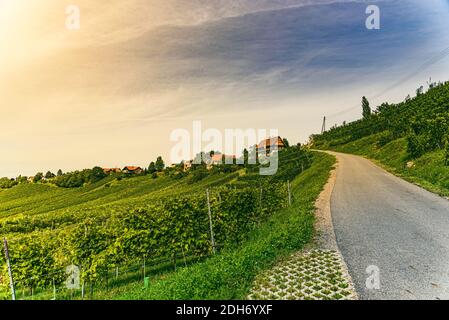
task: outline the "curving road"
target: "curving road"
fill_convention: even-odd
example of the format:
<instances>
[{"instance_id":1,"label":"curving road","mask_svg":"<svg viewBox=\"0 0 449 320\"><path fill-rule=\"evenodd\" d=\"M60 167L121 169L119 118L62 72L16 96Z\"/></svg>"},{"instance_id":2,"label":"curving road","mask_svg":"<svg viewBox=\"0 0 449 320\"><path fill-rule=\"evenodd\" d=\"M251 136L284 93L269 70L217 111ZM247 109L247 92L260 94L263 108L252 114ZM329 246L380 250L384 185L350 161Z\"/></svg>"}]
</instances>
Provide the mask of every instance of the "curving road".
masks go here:
<instances>
[{"instance_id":1,"label":"curving road","mask_svg":"<svg viewBox=\"0 0 449 320\"><path fill-rule=\"evenodd\" d=\"M380 168L364 158L352 155L333 153L339 161L336 180L331 199L331 209L336 239L354 282L357 291L361 299L449 299L449 201L396 177ZM367 289L366 281L369 276L366 270L370 266L378 266L380 273L380 289Z\"/></svg>"}]
</instances>

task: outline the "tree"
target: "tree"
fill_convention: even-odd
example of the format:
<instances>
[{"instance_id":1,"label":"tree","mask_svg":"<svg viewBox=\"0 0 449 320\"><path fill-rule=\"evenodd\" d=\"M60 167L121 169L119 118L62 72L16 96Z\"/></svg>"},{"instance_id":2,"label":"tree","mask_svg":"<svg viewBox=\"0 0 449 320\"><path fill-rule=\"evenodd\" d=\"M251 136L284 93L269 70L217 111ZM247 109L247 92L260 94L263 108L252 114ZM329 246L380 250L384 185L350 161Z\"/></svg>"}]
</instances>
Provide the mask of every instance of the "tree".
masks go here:
<instances>
[{"instance_id":1,"label":"tree","mask_svg":"<svg viewBox=\"0 0 449 320\"><path fill-rule=\"evenodd\" d=\"M7 178L8 177L5 177L0 179L0 189L6 189L11 188L19 183L16 180Z\"/></svg>"},{"instance_id":2,"label":"tree","mask_svg":"<svg viewBox=\"0 0 449 320\"><path fill-rule=\"evenodd\" d=\"M52 172L48 171L47 172L45 175L46 180L47 179L51 179L55 177L55 176Z\"/></svg>"},{"instance_id":3,"label":"tree","mask_svg":"<svg viewBox=\"0 0 449 320\"><path fill-rule=\"evenodd\" d=\"M103 179L107 176L103 169L100 167L94 167L91 171L89 177L90 182L96 182Z\"/></svg>"},{"instance_id":4,"label":"tree","mask_svg":"<svg viewBox=\"0 0 449 320\"><path fill-rule=\"evenodd\" d=\"M25 176L19 175L16 179L17 182L20 183L27 183L27 177Z\"/></svg>"},{"instance_id":5,"label":"tree","mask_svg":"<svg viewBox=\"0 0 449 320\"><path fill-rule=\"evenodd\" d=\"M421 86L420 87L416 89L416 96L418 96L422 95L424 91L424 88L425 87Z\"/></svg>"},{"instance_id":6,"label":"tree","mask_svg":"<svg viewBox=\"0 0 449 320\"><path fill-rule=\"evenodd\" d=\"M62 176L63 174L63 172L60 168L57 173L57 176Z\"/></svg>"},{"instance_id":7,"label":"tree","mask_svg":"<svg viewBox=\"0 0 449 320\"><path fill-rule=\"evenodd\" d=\"M35 176L34 175L33 182L36 183L40 182L43 178L44 176L42 172L38 172Z\"/></svg>"},{"instance_id":8,"label":"tree","mask_svg":"<svg viewBox=\"0 0 449 320\"><path fill-rule=\"evenodd\" d=\"M284 138L283 140L285 147L289 148L290 147L289 140L288 142L287 138Z\"/></svg>"},{"instance_id":9,"label":"tree","mask_svg":"<svg viewBox=\"0 0 449 320\"><path fill-rule=\"evenodd\" d=\"M209 175L209 173L205 168L201 167L193 171L189 178L188 183L190 183L190 184L198 182L205 178Z\"/></svg>"},{"instance_id":10,"label":"tree","mask_svg":"<svg viewBox=\"0 0 449 320\"><path fill-rule=\"evenodd\" d=\"M162 172L164 170L165 166L165 164L161 156L159 156L156 161L155 166L155 167L158 172Z\"/></svg>"},{"instance_id":11,"label":"tree","mask_svg":"<svg viewBox=\"0 0 449 320\"><path fill-rule=\"evenodd\" d=\"M200 167L201 167L205 166L205 162L207 158L205 152L201 151L200 153L196 154L193 161L193 165L192 167L194 170Z\"/></svg>"},{"instance_id":12,"label":"tree","mask_svg":"<svg viewBox=\"0 0 449 320\"><path fill-rule=\"evenodd\" d=\"M153 174L153 173L157 172L157 171L156 167L155 162L151 162L148 168L148 170L149 174Z\"/></svg>"},{"instance_id":13,"label":"tree","mask_svg":"<svg viewBox=\"0 0 449 320\"><path fill-rule=\"evenodd\" d=\"M363 118L365 119L369 118L371 114L371 110L369 102L365 96L362 99L362 110Z\"/></svg>"},{"instance_id":14,"label":"tree","mask_svg":"<svg viewBox=\"0 0 449 320\"><path fill-rule=\"evenodd\" d=\"M249 163L249 151L245 148L243 151L243 156L244 164L246 167Z\"/></svg>"}]
</instances>

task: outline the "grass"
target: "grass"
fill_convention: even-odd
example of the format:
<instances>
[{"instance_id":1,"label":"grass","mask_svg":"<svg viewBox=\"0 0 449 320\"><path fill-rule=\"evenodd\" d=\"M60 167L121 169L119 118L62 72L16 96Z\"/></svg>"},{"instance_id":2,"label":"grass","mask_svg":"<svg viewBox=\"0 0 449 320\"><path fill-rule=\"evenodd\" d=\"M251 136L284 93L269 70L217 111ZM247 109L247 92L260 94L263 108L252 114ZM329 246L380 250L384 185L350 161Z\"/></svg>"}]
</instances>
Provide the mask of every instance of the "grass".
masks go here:
<instances>
[{"instance_id":1,"label":"grass","mask_svg":"<svg viewBox=\"0 0 449 320\"><path fill-rule=\"evenodd\" d=\"M444 165L444 158L443 151L435 151L429 152L416 159L410 159L407 152L407 142L405 138L401 138L393 141L381 147L378 143L381 134L368 136L350 143L330 148L331 150L346 153L360 155L372 160L379 165L388 171L428 190L443 196L449 196L449 167ZM412 165L408 168L407 164Z\"/></svg>"},{"instance_id":2,"label":"grass","mask_svg":"<svg viewBox=\"0 0 449 320\"><path fill-rule=\"evenodd\" d=\"M118 294L114 299L131 299L172 300L187 299L191 300L210 299L226 300L231 299L244 299L249 293L255 277L261 272L270 268L279 260L304 247L313 238L314 210L314 204L328 179L330 171L335 162L335 158L325 154L314 153L314 162L312 167L296 178L292 183L292 188L295 200L292 207L280 211L271 217L257 229L251 232L247 240L239 247L227 249L203 262L197 263L166 275L162 278L152 281L148 289L143 289L141 285L131 284L126 287L123 294Z\"/></svg>"}]
</instances>

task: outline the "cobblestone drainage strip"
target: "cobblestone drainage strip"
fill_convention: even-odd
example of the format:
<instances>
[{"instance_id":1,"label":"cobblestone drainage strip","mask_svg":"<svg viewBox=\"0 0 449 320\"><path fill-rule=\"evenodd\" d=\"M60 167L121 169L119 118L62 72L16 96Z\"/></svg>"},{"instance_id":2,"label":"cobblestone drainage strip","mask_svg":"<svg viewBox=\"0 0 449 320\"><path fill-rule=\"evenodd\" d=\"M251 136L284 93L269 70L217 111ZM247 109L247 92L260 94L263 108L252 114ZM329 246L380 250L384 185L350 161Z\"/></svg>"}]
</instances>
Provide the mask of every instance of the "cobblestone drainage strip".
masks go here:
<instances>
[{"instance_id":1,"label":"cobblestone drainage strip","mask_svg":"<svg viewBox=\"0 0 449 320\"><path fill-rule=\"evenodd\" d=\"M357 298L349 277L343 264L340 256L336 251L316 249L309 251L296 253L270 270L261 274L257 277L253 288L248 297L249 300L352 300Z\"/></svg>"}]
</instances>

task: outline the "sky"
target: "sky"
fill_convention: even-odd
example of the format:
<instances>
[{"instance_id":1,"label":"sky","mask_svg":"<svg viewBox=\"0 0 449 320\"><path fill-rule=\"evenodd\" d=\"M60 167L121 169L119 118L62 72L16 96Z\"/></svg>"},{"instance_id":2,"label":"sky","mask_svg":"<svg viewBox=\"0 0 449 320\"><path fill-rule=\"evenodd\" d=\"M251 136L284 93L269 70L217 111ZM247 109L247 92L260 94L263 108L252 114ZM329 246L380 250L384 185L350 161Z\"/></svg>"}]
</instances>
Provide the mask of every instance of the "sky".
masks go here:
<instances>
[{"instance_id":1,"label":"sky","mask_svg":"<svg viewBox=\"0 0 449 320\"><path fill-rule=\"evenodd\" d=\"M193 121L201 121L203 128L232 129L276 129L291 142L306 142L309 135L320 131L323 116L327 116L329 126L361 117L360 97L367 96L373 108L385 101L399 102L430 78L434 81L449 81L449 58L444 50L449 47L449 0L322 1L290 0L86 0L0 0L0 176L32 175L39 171L68 171L96 166L111 167L130 165L146 166L160 154L168 161L171 148L170 133L179 127L191 130ZM375 3L380 9L381 28L376 30L365 29L366 7ZM66 8L69 4L80 7L80 30L66 29Z\"/></svg>"}]
</instances>

